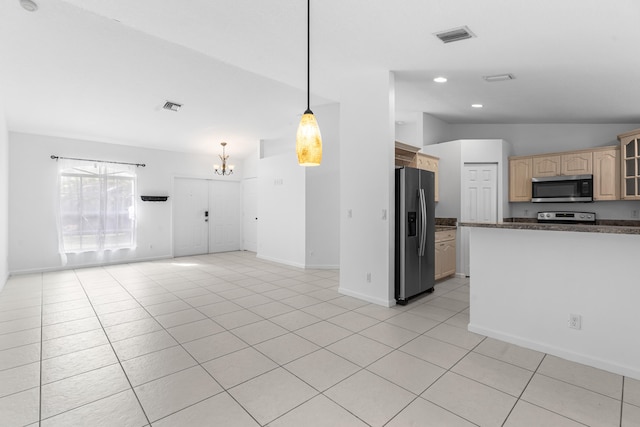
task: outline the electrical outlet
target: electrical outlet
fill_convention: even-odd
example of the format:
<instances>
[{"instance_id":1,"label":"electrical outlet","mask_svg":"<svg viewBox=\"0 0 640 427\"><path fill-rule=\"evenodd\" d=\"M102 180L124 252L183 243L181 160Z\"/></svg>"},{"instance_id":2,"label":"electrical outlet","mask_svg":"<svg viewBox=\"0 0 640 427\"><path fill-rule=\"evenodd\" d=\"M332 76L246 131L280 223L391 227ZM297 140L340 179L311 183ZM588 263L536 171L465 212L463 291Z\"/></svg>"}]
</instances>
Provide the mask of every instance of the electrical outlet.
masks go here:
<instances>
[{"instance_id":1,"label":"electrical outlet","mask_svg":"<svg viewBox=\"0 0 640 427\"><path fill-rule=\"evenodd\" d=\"M639 212L636 208L636 210L632 210L631 213L631 217L634 218L639 218Z\"/></svg>"},{"instance_id":2,"label":"electrical outlet","mask_svg":"<svg viewBox=\"0 0 640 427\"><path fill-rule=\"evenodd\" d=\"M347 212L347 218L352 218L352 209L348 209Z\"/></svg>"},{"instance_id":3,"label":"electrical outlet","mask_svg":"<svg viewBox=\"0 0 640 427\"><path fill-rule=\"evenodd\" d=\"M367 283L371 283L371 274L369 271L366 275L366 279Z\"/></svg>"},{"instance_id":4,"label":"electrical outlet","mask_svg":"<svg viewBox=\"0 0 640 427\"><path fill-rule=\"evenodd\" d=\"M569 318L568 323L569 328L580 330L581 328L581 316L576 314L569 314Z\"/></svg>"}]
</instances>

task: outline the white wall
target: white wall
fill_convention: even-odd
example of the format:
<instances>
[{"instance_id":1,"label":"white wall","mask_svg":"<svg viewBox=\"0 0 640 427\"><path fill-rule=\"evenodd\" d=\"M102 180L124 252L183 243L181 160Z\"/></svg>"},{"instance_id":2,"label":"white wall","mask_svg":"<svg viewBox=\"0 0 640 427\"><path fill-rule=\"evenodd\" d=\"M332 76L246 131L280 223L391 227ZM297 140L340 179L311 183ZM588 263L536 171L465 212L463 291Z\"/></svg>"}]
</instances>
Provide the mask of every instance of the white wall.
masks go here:
<instances>
[{"instance_id":1,"label":"white wall","mask_svg":"<svg viewBox=\"0 0 640 427\"><path fill-rule=\"evenodd\" d=\"M305 267L306 230L305 225L305 189L306 185L305 168L298 165L294 144L288 152L260 159L258 175L258 257L264 259L299 267ZM295 136L291 140L295 145Z\"/></svg>"},{"instance_id":2,"label":"white wall","mask_svg":"<svg viewBox=\"0 0 640 427\"><path fill-rule=\"evenodd\" d=\"M340 292L375 303L388 306L395 304L393 280L393 242L394 207L393 195L394 175L394 111L393 74L385 71L359 71L351 74L345 74L340 89L342 103L340 111ZM371 282L367 282L367 273L371 274Z\"/></svg>"},{"instance_id":3,"label":"white wall","mask_svg":"<svg viewBox=\"0 0 640 427\"><path fill-rule=\"evenodd\" d=\"M637 264L637 249L640 245L640 235L624 235L599 233L471 228L471 260L473 273L471 279L471 305L469 330L495 338L585 364L640 379L640 312L637 308L640 295L636 270L632 267ZM582 316L582 330L568 328L569 313Z\"/></svg>"},{"instance_id":4,"label":"white wall","mask_svg":"<svg viewBox=\"0 0 640 427\"><path fill-rule=\"evenodd\" d=\"M131 147L127 146L19 133L9 133L9 157L11 166L9 176L9 272L20 273L116 262L125 262L172 257L172 237L171 208L174 176L238 181L242 179L241 167L230 177L213 176L212 166L216 157ZM142 163L146 163L146 167L137 169L138 194L143 195L170 195L169 202L143 202L137 198L138 227L137 248L133 250L106 251L101 259L93 252L68 257L68 264L64 266L59 255L55 213L55 205L57 190L57 163L49 158L52 154L60 156Z\"/></svg>"},{"instance_id":5,"label":"white wall","mask_svg":"<svg viewBox=\"0 0 640 427\"><path fill-rule=\"evenodd\" d=\"M340 136L340 109L338 104L332 104L312 108L320 126L323 142L323 157L321 166L306 168L306 187L305 191L306 207L306 259L305 264L307 268L338 268L340 260Z\"/></svg>"},{"instance_id":6,"label":"white wall","mask_svg":"<svg viewBox=\"0 0 640 427\"><path fill-rule=\"evenodd\" d=\"M433 144L445 141L456 139L451 137L451 124L445 122L425 113L421 113L422 129L422 139L419 145L420 146Z\"/></svg>"},{"instance_id":7,"label":"white wall","mask_svg":"<svg viewBox=\"0 0 640 427\"><path fill-rule=\"evenodd\" d=\"M9 213L8 206L9 202L8 195L9 191L8 187L9 173L9 141L4 112L0 105L0 292L5 284L9 274L8 257L9 250L8 223L8 217Z\"/></svg>"}]
</instances>

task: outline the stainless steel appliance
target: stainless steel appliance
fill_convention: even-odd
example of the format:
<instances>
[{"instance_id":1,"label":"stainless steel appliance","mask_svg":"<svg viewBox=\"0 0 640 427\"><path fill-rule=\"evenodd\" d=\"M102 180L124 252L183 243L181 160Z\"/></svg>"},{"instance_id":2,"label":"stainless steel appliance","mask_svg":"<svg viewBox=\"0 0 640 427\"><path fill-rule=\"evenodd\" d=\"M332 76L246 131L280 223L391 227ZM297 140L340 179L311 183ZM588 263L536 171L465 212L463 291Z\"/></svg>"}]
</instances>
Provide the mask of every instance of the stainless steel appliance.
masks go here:
<instances>
[{"instance_id":1,"label":"stainless steel appliance","mask_svg":"<svg viewBox=\"0 0 640 427\"><path fill-rule=\"evenodd\" d=\"M546 212L538 212L537 218L539 223L563 223L576 224L580 223L587 224L595 224L596 220L596 214L593 212L579 212L557 211L550 211Z\"/></svg>"},{"instance_id":2,"label":"stainless steel appliance","mask_svg":"<svg viewBox=\"0 0 640 427\"><path fill-rule=\"evenodd\" d=\"M435 231L434 172L407 167L403 167L395 170L395 215L396 219L395 230L395 298L398 304L405 305L410 298L425 292L432 292L435 279Z\"/></svg>"},{"instance_id":3,"label":"stainless steel appliance","mask_svg":"<svg viewBox=\"0 0 640 427\"><path fill-rule=\"evenodd\" d=\"M532 202L540 203L543 202L593 202L593 175L559 176L532 178Z\"/></svg>"}]
</instances>

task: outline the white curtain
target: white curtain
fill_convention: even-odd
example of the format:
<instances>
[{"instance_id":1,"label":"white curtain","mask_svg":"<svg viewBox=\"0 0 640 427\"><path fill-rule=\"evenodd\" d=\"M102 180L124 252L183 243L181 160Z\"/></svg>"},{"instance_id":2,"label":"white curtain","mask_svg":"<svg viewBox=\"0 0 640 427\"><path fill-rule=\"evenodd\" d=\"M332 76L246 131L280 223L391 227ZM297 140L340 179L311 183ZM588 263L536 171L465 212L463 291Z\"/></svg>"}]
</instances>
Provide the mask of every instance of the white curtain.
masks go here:
<instances>
[{"instance_id":1,"label":"white curtain","mask_svg":"<svg viewBox=\"0 0 640 427\"><path fill-rule=\"evenodd\" d=\"M100 252L126 248L136 248L136 218L135 205L136 183L136 166L65 159L58 159L58 214L59 248L64 261L66 254L94 251Z\"/></svg>"}]
</instances>

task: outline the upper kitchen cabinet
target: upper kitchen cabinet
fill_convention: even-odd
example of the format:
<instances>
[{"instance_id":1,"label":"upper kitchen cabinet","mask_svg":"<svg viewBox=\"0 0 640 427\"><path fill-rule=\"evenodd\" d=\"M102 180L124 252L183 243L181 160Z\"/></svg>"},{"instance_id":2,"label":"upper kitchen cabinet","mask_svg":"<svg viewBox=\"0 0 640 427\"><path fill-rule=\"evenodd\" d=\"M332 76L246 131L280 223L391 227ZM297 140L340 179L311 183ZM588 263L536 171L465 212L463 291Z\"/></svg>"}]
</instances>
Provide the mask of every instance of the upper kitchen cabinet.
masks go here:
<instances>
[{"instance_id":1,"label":"upper kitchen cabinet","mask_svg":"<svg viewBox=\"0 0 640 427\"><path fill-rule=\"evenodd\" d=\"M529 156L525 157L509 157L509 202L530 202L532 197L532 189L531 185L532 179L532 169L533 161L532 157Z\"/></svg>"},{"instance_id":2,"label":"upper kitchen cabinet","mask_svg":"<svg viewBox=\"0 0 640 427\"><path fill-rule=\"evenodd\" d=\"M593 194L595 201L613 200L620 200L620 151L619 147L604 147L600 150L594 150L593 155L593 177L594 179Z\"/></svg>"},{"instance_id":3,"label":"upper kitchen cabinet","mask_svg":"<svg viewBox=\"0 0 640 427\"><path fill-rule=\"evenodd\" d=\"M620 168L619 163L620 151L618 146L609 146L585 150L530 156L510 157L509 162L510 166L509 185L509 202L531 202L531 184L532 178L551 176L592 174L594 182L594 201L615 200L620 200ZM637 137L640 138L640 130Z\"/></svg>"},{"instance_id":4,"label":"upper kitchen cabinet","mask_svg":"<svg viewBox=\"0 0 640 427\"><path fill-rule=\"evenodd\" d=\"M416 154L421 148L413 146L397 141L395 143L395 166L405 166L416 167L415 162Z\"/></svg>"},{"instance_id":5,"label":"upper kitchen cabinet","mask_svg":"<svg viewBox=\"0 0 640 427\"><path fill-rule=\"evenodd\" d=\"M562 163L560 155L551 155L547 156L536 156L532 158L532 176L536 177L557 176L561 174L561 167Z\"/></svg>"},{"instance_id":6,"label":"upper kitchen cabinet","mask_svg":"<svg viewBox=\"0 0 640 427\"><path fill-rule=\"evenodd\" d=\"M617 136L620 143L621 156L622 160L621 166L622 174L622 181L621 190L623 199L632 200L640 200L640 128Z\"/></svg>"},{"instance_id":7,"label":"upper kitchen cabinet","mask_svg":"<svg viewBox=\"0 0 640 427\"><path fill-rule=\"evenodd\" d=\"M574 175L593 174L593 156L592 151L579 151L577 152L570 152L561 155L561 175Z\"/></svg>"},{"instance_id":8,"label":"upper kitchen cabinet","mask_svg":"<svg viewBox=\"0 0 640 427\"><path fill-rule=\"evenodd\" d=\"M572 175L593 174L593 161L592 150L587 151L579 151L536 156L532 156L532 177L542 177L566 175Z\"/></svg>"},{"instance_id":9,"label":"upper kitchen cabinet","mask_svg":"<svg viewBox=\"0 0 640 427\"><path fill-rule=\"evenodd\" d=\"M435 177L434 182L435 187L434 191L435 201L439 201L439 158L421 153L418 152L420 148L397 141L395 143L395 166L399 167L406 166L429 171L434 172Z\"/></svg>"},{"instance_id":10,"label":"upper kitchen cabinet","mask_svg":"<svg viewBox=\"0 0 640 427\"><path fill-rule=\"evenodd\" d=\"M433 172L435 176L434 179L434 191L435 201L439 201L439 169L439 159L440 158L420 153L416 153L416 168L426 170Z\"/></svg>"}]
</instances>

